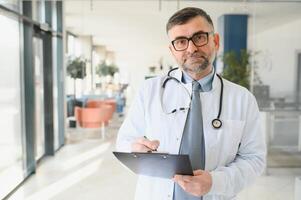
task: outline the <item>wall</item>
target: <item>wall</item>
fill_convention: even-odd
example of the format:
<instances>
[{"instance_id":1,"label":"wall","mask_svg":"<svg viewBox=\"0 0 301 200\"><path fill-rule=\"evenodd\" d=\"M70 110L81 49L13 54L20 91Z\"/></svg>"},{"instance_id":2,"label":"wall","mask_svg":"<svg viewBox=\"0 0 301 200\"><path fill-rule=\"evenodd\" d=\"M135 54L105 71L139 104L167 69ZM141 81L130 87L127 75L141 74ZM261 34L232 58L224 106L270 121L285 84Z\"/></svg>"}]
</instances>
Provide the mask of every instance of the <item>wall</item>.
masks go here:
<instances>
[{"instance_id":1,"label":"wall","mask_svg":"<svg viewBox=\"0 0 301 200\"><path fill-rule=\"evenodd\" d=\"M87 76L85 78L82 82L82 86L81 84L82 90L82 94L88 94L91 89L91 69L92 51L92 37L90 36L79 36L78 39L81 46L81 56L87 60L86 71Z\"/></svg>"},{"instance_id":2,"label":"wall","mask_svg":"<svg viewBox=\"0 0 301 200\"><path fill-rule=\"evenodd\" d=\"M258 62L258 72L264 84L270 85L270 91L271 97L284 97L291 102L294 98L295 89L296 85L296 51L301 51L301 19L299 19L294 21L278 26L270 28L267 27L264 31L257 33L250 35L249 40L249 44L250 48L254 51L259 51L259 55L255 57ZM257 28L254 26L253 30Z\"/></svg>"}]
</instances>

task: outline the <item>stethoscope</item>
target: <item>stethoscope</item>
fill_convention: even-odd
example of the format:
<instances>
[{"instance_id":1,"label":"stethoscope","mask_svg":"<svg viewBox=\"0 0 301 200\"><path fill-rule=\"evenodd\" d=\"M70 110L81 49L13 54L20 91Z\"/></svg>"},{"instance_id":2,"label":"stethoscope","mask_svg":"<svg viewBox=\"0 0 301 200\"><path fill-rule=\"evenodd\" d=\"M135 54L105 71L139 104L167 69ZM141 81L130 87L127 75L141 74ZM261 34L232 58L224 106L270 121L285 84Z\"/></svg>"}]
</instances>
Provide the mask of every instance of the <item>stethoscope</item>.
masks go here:
<instances>
[{"instance_id":1,"label":"stethoscope","mask_svg":"<svg viewBox=\"0 0 301 200\"><path fill-rule=\"evenodd\" d=\"M183 83L174 77L170 75L171 72L178 69L179 68L174 68L170 70L169 70L167 74L167 76L162 85L161 101L161 105L162 109L165 114L170 114L175 113L179 111L184 111L189 109L190 108L191 100L192 97L189 92L183 84ZM167 112L163 107L163 92L165 88L168 81L171 81L169 80L173 80L182 85L185 90L190 97L190 102L189 107L181 107L177 109L172 110L171 112ZM212 124L213 128L218 129L222 126L222 122L220 119L221 112L222 110L223 92L223 81L220 75L216 74L220 80L221 84L221 88L219 106L219 111L217 116L218 117L212 120Z\"/></svg>"}]
</instances>

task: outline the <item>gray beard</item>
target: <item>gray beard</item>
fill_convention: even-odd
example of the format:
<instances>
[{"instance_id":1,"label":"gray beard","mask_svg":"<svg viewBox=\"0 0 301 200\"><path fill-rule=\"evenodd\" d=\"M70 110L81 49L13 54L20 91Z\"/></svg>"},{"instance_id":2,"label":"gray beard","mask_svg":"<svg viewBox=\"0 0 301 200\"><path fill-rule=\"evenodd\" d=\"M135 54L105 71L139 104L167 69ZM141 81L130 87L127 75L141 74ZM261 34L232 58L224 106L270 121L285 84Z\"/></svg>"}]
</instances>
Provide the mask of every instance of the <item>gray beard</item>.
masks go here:
<instances>
[{"instance_id":1,"label":"gray beard","mask_svg":"<svg viewBox=\"0 0 301 200\"><path fill-rule=\"evenodd\" d=\"M199 73L203 71L208 68L209 64L210 64L208 59L204 59L204 62L200 65L194 68L192 68L192 69L185 64L182 65L184 66L182 66L184 71L186 72L195 73Z\"/></svg>"}]
</instances>

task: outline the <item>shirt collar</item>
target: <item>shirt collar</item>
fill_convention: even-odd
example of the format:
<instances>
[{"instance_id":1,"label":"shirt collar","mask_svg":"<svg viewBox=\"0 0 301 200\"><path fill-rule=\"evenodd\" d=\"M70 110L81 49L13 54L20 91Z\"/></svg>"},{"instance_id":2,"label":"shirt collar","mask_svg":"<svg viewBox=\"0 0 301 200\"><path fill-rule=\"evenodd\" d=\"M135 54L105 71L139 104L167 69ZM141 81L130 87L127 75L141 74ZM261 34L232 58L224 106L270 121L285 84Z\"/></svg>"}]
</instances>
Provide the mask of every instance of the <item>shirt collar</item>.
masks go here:
<instances>
[{"instance_id":1,"label":"shirt collar","mask_svg":"<svg viewBox=\"0 0 301 200\"><path fill-rule=\"evenodd\" d=\"M215 72L214 68L208 75L204 77L199 80L198 81L201 86L203 92L207 92L211 90L212 88L212 84ZM182 77L181 79L182 83L190 83L194 80L184 71L182 73Z\"/></svg>"}]
</instances>

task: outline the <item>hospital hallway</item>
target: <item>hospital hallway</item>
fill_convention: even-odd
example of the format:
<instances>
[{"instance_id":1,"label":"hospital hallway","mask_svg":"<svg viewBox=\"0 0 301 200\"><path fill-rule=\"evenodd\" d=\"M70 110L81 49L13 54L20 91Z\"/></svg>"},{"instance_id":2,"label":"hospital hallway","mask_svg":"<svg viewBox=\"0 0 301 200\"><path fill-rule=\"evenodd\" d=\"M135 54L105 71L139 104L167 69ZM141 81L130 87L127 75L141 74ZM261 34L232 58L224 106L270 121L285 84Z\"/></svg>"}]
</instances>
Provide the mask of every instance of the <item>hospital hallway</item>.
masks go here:
<instances>
[{"instance_id":1,"label":"hospital hallway","mask_svg":"<svg viewBox=\"0 0 301 200\"><path fill-rule=\"evenodd\" d=\"M114 149L116 135L122 119L115 116L106 130L106 140L101 139L100 129L88 130L80 128L67 128L67 144L58 151L55 157L47 157L43 159L37 168L37 172L33 175L8 199L13 200L25 199L32 200L51 199L55 200L76 199L85 199L89 200L98 199L121 199L128 200L133 199L135 188L135 183L136 179L135 175L123 168L113 156L112 152Z\"/></svg>"},{"instance_id":2,"label":"hospital hallway","mask_svg":"<svg viewBox=\"0 0 301 200\"><path fill-rule=\"evenodd\" d=\"M266 143L267 153L267 167L264 174L238 194L238 200L301 200L301 7L301 0L184 0L0 0L0 128L0 200L134 200L138 176L123 166L114 155L117 133L126 116L131 116L123 130L125 137L138 132L151 140L158 139L162 144L157 151L166 150L173 154L180 145L186 122L184 118L186 111L193 110L192 85L181 83L173 73L180 74L186 80L182 61L189 59L190 44L203 57L196 66L210 66L211 73L199 79L200 83L207 82L208 89L199 93L201 102L196 101L202 112L192 112L198 117L191 117L191 125L201 125L192 121L203 118L203 132L210 136L205 138L205 152L209 169L230 162L236 158L262 158ZM223 181L214 181L212 194L231 195L233 189L248 182L248 175L262 168L260 162L252 163L253 171L226 169L238 179L227 178ZM150 192L163 198L155 197L146 192L148 185L141 187L141 194L152 200L172 200L172 187L168 190L160 186L160 180L152 185L164 192ZM187 12L206 13L205 17L192 17L178 24L172 24L173 16L181 10ZM219 124L211 124L216 117L223 123L222 129L214 130ZM181 33L175 26L182 28L187 25L195 27ZM165 166L154 162L149 167L161 173L157 166ZM216 73L224 79L216 85L214 79ZM198 18L210 23L190 24ZM193 145L182 145L183 151L193 149ZM214 180L224 180L222 176L216 175ZM163 79L174 80L164 84ZM126 113L132 105L132 114ZM154 87L158 80L163 82ZM192 137L193 142L201 141ZM241 86L233 86L229 81ZM169 73L176 68L180 70ZM196 160L192 154L191 160ZM177 45L177 41L184 44Z\"/></svg>"},{"instance_id":3,"label":"hospital hallway","mask_svg":"<svg viewBox=\"0 0 301 200\"><path fill-rule=\"evenodd\" d=\"M88 130L80 128L67 128L67 144L59 150L54 157L45 157L38 165L37 172L28 179L8 200L19 200L23 199L30 200L64 200L68 199L79 200L85 199L90 200L108 199L113 200L121 199L126 200L130 200L134 199L135 187L137 176L122 167L114 157L112 153L115 147L115 143L117 132L124 118L114 116L113 120L106 130L106 138L103 142L101 138L99 129L92 130ZM256 183L246 189L239 194L239 200L249 200L253 199L260 200L294 200L294 194L295 176L301 174L301 170L296 168L284 169L286 168L275 168L273 169L268 169L268 174L257 179Z\"/></svg>"}]
</instances>

